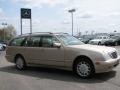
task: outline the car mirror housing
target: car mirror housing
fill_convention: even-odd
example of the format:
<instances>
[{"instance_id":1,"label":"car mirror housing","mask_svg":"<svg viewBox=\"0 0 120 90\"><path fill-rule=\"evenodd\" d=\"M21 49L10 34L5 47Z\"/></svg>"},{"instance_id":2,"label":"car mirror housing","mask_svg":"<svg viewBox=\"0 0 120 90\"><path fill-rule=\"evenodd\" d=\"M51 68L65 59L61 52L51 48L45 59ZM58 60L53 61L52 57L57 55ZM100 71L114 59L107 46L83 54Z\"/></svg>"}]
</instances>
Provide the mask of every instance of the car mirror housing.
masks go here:
<instances>
[{"instance_id":1,"label":"car mirror housing","mask_svg":"<svg viewBox=\"0 0 120 90\"><path fill-rule=\"evenodd\" d=\"M53 46L59 48L61 47L61 43L54 43Z\"/></svg>"}]
</instances>

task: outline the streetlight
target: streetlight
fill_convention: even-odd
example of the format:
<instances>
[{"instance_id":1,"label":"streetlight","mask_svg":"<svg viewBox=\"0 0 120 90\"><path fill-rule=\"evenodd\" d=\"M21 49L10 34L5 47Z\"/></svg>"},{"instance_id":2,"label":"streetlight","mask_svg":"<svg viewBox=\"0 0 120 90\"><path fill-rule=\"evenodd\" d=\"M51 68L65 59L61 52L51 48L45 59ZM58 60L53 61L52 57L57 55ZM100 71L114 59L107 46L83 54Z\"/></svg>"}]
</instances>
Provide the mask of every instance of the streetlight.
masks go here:
<instances>
[{"instance_id":1,"label":"streetlight","mask_svg":"<svg viewBox=\"0 0 120 90\"><path fill-rule=\"evenodd\" d=\"M71 13L72 21L72 37L73 35L73 12L77 11L74 9L72 9L67 11L70 13Z\"/></svg>"},{"instance_id":2,"label":"streetlight","mask_svg":"<svg viewBox=\"0 0 120 90\"><path fill-rule=\"evenodd\" d=\"M4 38L3 38L5 42L5 26L7 26L7 23L3 22L2 25L4 26L3 30L3 34Z\"/></svg>"}]
</instances>

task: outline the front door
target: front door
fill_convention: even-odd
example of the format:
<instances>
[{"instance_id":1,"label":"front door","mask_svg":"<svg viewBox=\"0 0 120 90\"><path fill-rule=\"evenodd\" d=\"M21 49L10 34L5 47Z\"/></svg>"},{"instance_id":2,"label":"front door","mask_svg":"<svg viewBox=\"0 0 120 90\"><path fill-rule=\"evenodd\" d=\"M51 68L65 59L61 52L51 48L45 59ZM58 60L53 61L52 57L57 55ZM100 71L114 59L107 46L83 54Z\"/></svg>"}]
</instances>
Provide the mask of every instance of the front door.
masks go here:
<instances>
[{"instance_id":1,"label":"front door","mask_svg":"<svg viewBox=\"0 0 120 90\"><path fill-rule=\"evenodd\" d=\"M53 43L57 42L55 43L60 43L58 39L56 37L52 36L42 36L42 41L41 39L42 45L43 52L42 50L44 64L49 65L60 66L64 66L64 48L62 46L59 48L53 46Z\"/></svg>"}]
</instances>

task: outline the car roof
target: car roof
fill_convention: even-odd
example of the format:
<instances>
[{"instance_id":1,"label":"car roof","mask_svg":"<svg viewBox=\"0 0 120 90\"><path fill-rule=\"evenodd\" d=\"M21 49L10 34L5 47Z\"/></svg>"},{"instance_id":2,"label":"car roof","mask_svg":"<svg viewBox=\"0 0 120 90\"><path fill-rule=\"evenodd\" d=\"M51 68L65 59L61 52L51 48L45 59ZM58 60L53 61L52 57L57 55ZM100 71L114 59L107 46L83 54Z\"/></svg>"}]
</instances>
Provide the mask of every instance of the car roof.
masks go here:
<instances>
[{"instance_id":1,"label":"car roof","mask_svg":"<svg viewBox=\"0 0 120 90\"><path fill-rule=\"evenodd\" d=\"M20 35L14 38L24 37L31 36L44 35L64 35L69 33L61 33L63 32L58 33L46 32L36 32L34 33L30 34L32 33L28 33L21 35Z\"/></svg>"}]
</instances>

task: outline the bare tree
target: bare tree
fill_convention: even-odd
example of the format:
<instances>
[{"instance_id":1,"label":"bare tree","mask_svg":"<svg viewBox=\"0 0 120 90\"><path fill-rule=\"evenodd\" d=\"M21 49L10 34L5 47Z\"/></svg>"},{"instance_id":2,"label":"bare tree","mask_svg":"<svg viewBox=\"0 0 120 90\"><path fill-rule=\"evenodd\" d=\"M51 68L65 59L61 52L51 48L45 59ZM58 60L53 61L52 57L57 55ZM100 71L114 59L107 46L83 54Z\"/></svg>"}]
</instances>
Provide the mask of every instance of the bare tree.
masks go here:
<instances>
[{"instance_id":1,"label":"bare tree","mask_svg":"<svg viewBox=\"0 0 120 90\"><path fill-rule=\"evenodd\" d=\"M0 29L0 39L3 40L4 38L5 37L5 40L8 40L16 36L16 31L14 27L15 26L9 25L7 27ZM4 35L5 35L5 36L4 36Z\"/></svg>"}]
</instances>

